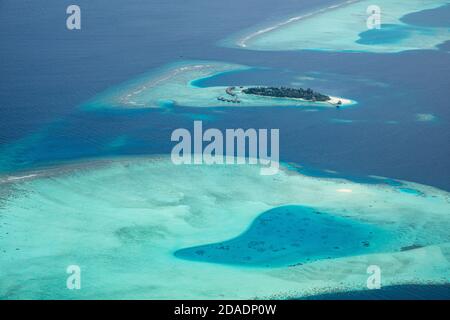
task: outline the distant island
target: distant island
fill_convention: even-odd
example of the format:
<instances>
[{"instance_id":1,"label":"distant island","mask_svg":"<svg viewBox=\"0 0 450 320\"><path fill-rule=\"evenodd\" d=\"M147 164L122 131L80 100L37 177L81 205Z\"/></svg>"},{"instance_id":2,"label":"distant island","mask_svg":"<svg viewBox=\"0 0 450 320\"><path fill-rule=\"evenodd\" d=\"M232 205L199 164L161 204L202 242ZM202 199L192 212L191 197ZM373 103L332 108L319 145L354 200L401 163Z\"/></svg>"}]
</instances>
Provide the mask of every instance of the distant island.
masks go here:
<instances>
[{"instance_id":1,"label":"distant island","mask_svg":"<svg viewBox=\"0 0 450 320\"><path fill-rule=\"evenodd\" d=\"M301 88L275 87L264 87L260 86L256 87L244 87L242 86L238 87L232 86L225 89L225 96L222 95L217 97L217 101L232 103L239 103L243 102L241 98L243 97L237 94L242 94L275 98L298 99L309 102L327 103L335 106L338 108L343 105L352 104L351 100L325 95L315 91L309 88L305 89Z\"/></svg>"},{"instance_id":2,"label":"distant island","mask_svg":"<svg viewBox=\"0 0 450 320\"><path fill-rule=\"evenodd\" d=\"M243 93L248 94L263 96L275 97L284 98L296 98L305 100L310 101L319 101L326 102L332 100L329 96L316 92L309 88L305 89L299 88L275 87L252 87L241 90Z\"/></svg>"}]
</instances>

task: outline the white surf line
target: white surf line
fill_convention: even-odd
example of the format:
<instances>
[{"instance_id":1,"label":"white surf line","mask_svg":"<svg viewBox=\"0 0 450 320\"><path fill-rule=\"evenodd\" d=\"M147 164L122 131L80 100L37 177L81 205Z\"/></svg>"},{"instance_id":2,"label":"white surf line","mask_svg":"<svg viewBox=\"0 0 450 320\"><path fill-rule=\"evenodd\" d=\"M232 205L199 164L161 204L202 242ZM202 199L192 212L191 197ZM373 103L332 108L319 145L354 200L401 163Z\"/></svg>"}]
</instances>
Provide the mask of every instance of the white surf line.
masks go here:
<instances>
[{"instance_id":1,"label":"white surf line","mask_svg":"<svg viewBox=\"0 0 450 320\"><path fill-rule=\"evenodd\" d=\"M131 93L129 93L119 99L122 103L127 104L133 104L137 105L137 103L131 100L132 97L139 94L147 89L155 87L161 83L167 81L180 74L196 70L209 69L214 66L207 64L201 65L203 64L198 64L194 65L183 66L170 71L166 74L164 74L158 78L151 81L150 82L140 86Z\"/></svg>"},{"instance_id":2,"label":"white surf line","mask_svg":"<svg viewBox=\"0 0 450 320\"><path fill-rule=\"evenodd\" d=\"M361 1L362 0L349 0L342 3L333 5L302 15L294 17L270 27L265 28L257 31L237 41L237 45L241 47L247 47L247 42L252 39L263 34L277 29L290 23L311 17L325 12L331 10L345 6Z\"/></svg>"},{"instance_id":3,"label":"white surf line","mask_svg":"<svg viewBox=\"0 0 450 320\"><path fill-rule=\"evenodd\" d=\"M28 174L30 175L18 176L7 176L6 178L0 179L0 183L15 181L29 179L38 176L38 174Z\"/></svg>"}]
</instances>

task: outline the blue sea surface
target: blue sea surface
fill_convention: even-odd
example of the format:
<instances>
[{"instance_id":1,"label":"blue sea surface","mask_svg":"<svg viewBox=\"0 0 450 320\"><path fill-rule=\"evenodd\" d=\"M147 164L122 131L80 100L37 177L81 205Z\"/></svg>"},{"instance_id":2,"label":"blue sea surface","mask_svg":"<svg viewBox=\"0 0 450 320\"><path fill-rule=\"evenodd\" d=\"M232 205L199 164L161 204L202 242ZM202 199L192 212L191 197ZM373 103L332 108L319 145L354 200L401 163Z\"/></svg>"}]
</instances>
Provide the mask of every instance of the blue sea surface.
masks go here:
<instances>
[{"instance_id":1,"label":"blue sea surface","mask_svg":"<svg viewBox=\"0 0 450 320\"><path fill-rule=\"evenodd\" d=\"M409 285L402 285L384 286L379 289L342 292L331 293L312 296L300 299L304 300L450 300L450 285L446 284L438 285L439 284L421 285L407 284Z\"/></svg>"},{"instance_id":2,"label":"blue sea surface","mask_svg":"<svg viewBox=\"0 0 450 320\"><path fill-rule=\"evenodd\" d=\"M204 262L259 267L276 267L301 264L323 259L329 259L383 251L384 246L392 239L389 232L378 227L346 218L337 217L323 211L308 207L295 205L274 208L259 215L245 232L232 239L217 243L207 244L178 250L174 254L179 258Z\"/></svg>"},{"instance_id":3,"label":"blue sea surface","mask_svg":"<svg viewBox=\"0 0 450 320\"><path fill-rule=\"evenodd\" d=\"M341 2L328 0L308 1L286 0L282 2L271 0L226 1L194 0L187 5L183 0L165 1L160 0L123 2L118 0L77 1L82 10L82 31L68 31L65 26L66 8L72 2L51 0L44 3L6 0L0 4L0 173L10 173L77 159L127 155L146 155L168 153L173 146L169 136L175 128L191 128L193 119L204 119L204 127L225 128L280 128L280 161L299 163L312 170L334 170L340 174L364 178L373 175L413 181L450 190L450 159L448 151L450 110L447 102L450 68L450 57L444 46L438 51L413 51L395 54L305 52L259 52L219 47L215 43L229 35L257 24ZM297 108L230 108L226 110L188 108L169 106L162 110L106 110L86 111L79 106L103 91L169 63L194 59L225 61L259 68L240 73L231 73L212 80L207 84L236 85L300 85L333 95L348 97L359 102L357 106L343 110L302 111ZM448 7L433 10L432 16L426 12L405 17L410 25L430 25L449 22ZM438 121L417 121L417 114L433 114ZM307 81L298 79L311 74L316 75ZM231 6L241 8L227 15Z\"/></svg>"},{"instance_id":4,"label":"blue sea surface","mask_svg":"<svg viewBox=\"0 0 450 320\"><path fill-rule=\"evenodd\" d=\"M383 183L398 187L398 191L421 197L421 192L403 186L398 180L407 180L450 190L450 113L448 93L450 86L450 41L436 50L421 50L390 54L323 52L261 52L216 46L219 40L250 27L338 3L343 0L234 0L222 1L200 0L129 0L76 0L82 11L82 30L70 31L66 29L66 8L74 1L62 0L33 1L1 0L0 6L0 174L10 174L82 159L170 153L173 143L169 137L176 128L192 128L193 120L203 119L204 131L208 128L280 128L280 161L300 166L298 171L307 175L331 178L347 178L362 183ZM179 258L238 266L267 267L287 266L317 260L381 251L391 238L388 231L303 206L284 206L261 213L246 231L232 239L181 249L174 254ZM255 67L247 71L226 73L195 82L196 86L233 85L308 86L318 91L359 101L357 106L345 109L312 110L308 108L189 108L175 105L168 100L165 108L148 110L110 109L86 110L80 106L101 92L173 62L196 59L224 61ZM449 6L410 14L401 19L410 26L385 25L381 31L368 31L361 34L362 43L390 43L399 41L417 27L450 27L450 11ZM378 292L389 298L409 297L412 290L394 287ZM422 297L448 297L448 286L422 290ZM418 114L432 115L437 121L418 121ZM358 296L375 297L373 292L358 292Z\"/></svg>"},{"instance_id":5,"label":"blue sea surface","mask_svg":"<svg viewBox=\"0 0 450 320\"><path fill-rule=\"evenodd\" d=\"M420 26L435 27L450 27L450 3L448 4L434 9L424 10L419 12L415 12L407 15L401 18L401 21L408 24Z\"/></svg>"}]
</instances>

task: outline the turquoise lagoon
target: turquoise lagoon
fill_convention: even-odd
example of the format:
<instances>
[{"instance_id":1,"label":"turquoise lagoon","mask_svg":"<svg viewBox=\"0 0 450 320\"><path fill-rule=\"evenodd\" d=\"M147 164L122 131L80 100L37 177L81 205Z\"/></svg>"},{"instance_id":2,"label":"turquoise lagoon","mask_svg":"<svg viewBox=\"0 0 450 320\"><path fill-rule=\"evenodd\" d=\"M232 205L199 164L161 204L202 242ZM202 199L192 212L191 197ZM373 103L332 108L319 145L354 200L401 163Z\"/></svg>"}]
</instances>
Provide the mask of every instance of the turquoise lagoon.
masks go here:
<instances>
[{"instance_id":1,"label":"turquoise lagoon","mask_svg":"<svg viewBox=\"0 0 450 320\"><path fill-rule=\"evenodd\" d=\"M252 165L174 166L167 156L81 162L27 173L1 177L0 230L0 298L86 299L111 298L248 298L299 297L329 292L365 289L368 265L379 265L383 273L383 285L447 283L450 275L450 240L448 235L450 206L449 193L434 188L409 182L370 184L352 182L346 179L306 176L286 166L275 176L260 176L260 167ZM82 272L82 289L73 291L66 288L67 265L80 265ZM201 259L195 255L199 249L205 253ZM219 248L219 244L230 247L227 252ZM418 191L403 193L404 188Z\"/></svg>"},{"instance_id":2,"label":"turquoise lagoon","mask_svg":"<svg viewBox=\"0 0 450 320\"><path fill-rule=\"evenodd\" d=\"M258 166L174 166L167 156L82 162L30 172L0 176L0 299L46 299L151 298L156 299L273 298L298 297L365 289L369 264L381 267L383 285L426 284L448 284L450 276L449 193L428 186L379 178L356 181L336 173L314 175L306 169L286 165L277 176L261 176ZM447 2L426 0L382 1L378 3L382 9L382 29L368 31L365 25L367 1L350 1L292 19L234 40L241 47L259 50L296 50L307 49L337 51L394 52L415 49L432 49L450 38L448 28L411 25L402 18L409 13L437 8ZM197 60L172 63L104 92L82 106L87 110L106 109L133 109L187 107L269 107L286 106L335 107L327 103L314 103L298 100L239 95L240 105L219 101L216 97L225 96L226 86L204 86L205 80L228 73L238 73L255 68L233 63ZM82 290L72 292L66 288L67 266L80 265L82 272ZM108 144L107 148L120 148L128 143L128 135L120 135ZM348 106L357 103L349 99Z\"/></svg>"},{"instance_id":3,"label":"turquoise lagoon","mask_svg":"<svg viewBox=\"0 0 450 320\"><path fill-rule=\"evenodd\" d=\"M351 0L297 16L275 24L234 36L221 42L223 45L258 50L272 50L276 51L291 50L313 50L366 52L385 53L424 49L436 49L438 45L450 40L450 28L442 26L438 27L417 26L408 24L404 18L409 14L442 7L449 3L445 0L383 0L375 2L368 0ZM381 28L369 30L366 24L369 15L366 11L369 6L375 4L381 8Z\"/></svg>"},{"instance_id":4,"label":"turquoise lagoon","mask_svg":"<svg viewBox=\"0 0 450 320\"><path fill-rule=\"evenodd\" d=\"M236 88L235 92L241 103L235 103L220 101L218 97L230 98L226 93L226 86L214 86L210 87L200 85L204 80L224 74L234 72L240 72L253 69L249 66L213 61L183 61L171 64L148 73L117 87L112 88L94 98L82 106L87 109L110 108L170 108L175 106L192 107L266 107L289 106L302 106L324 108L334 108L335 105L325 102L311 102L300 99L284 98L276 98L242 94L240 88ZM349 99L340 98L343 106L353 105L357 103Z\"/></svg>"}]
</instances>

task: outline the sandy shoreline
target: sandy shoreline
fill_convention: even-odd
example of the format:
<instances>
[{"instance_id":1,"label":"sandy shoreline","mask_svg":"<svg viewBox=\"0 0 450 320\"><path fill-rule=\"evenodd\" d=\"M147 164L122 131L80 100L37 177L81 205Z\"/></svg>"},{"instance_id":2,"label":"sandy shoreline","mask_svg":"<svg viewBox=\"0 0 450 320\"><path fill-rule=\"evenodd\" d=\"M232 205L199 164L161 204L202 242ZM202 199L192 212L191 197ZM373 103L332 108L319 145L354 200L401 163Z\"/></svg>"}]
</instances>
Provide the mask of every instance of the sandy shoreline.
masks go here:
<instances>
[{"instance_id":1,"label":"sandy shoreline","mask_svg":"<svg viewBox=\"0 0 450 320\"><path fill-rule=\"evenodd\" d=\"M331 99L326 102L336 105L340 102L339 101L341 102L341 106L352 105L356 103L356 102L350 99L342 98L341 97L329 96L330 98Z\"/></svg>"},{"instance_id":2,"label":"sandy shoreline","mask_svg":"<svg viewBox=\"0 0 450 320\"><path fill-rule=\"evenodd\" d=\"M259 36L286 26L290 25L291 23L306 19L311 18L319 14L348 5L349 5L357 2L361 0L348 0L342 3L331 5L326 7L297 16L289 18L276 24L259 30L250 34L239 39L235 42L238 47L246 48L248 42Z\"/></svg>"}]
</instances>

